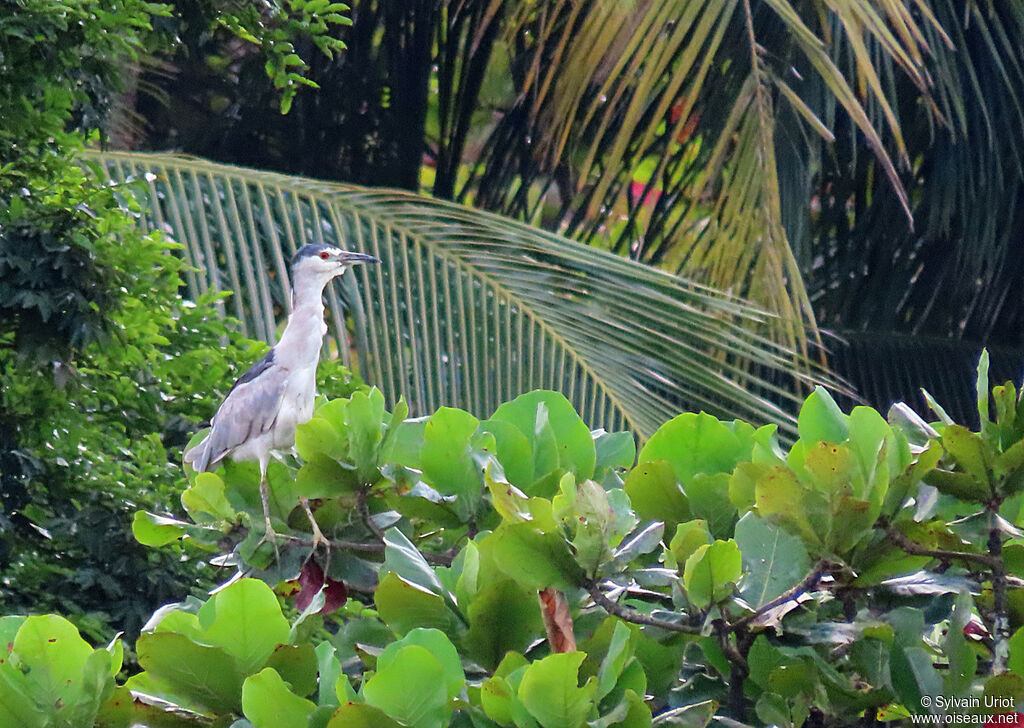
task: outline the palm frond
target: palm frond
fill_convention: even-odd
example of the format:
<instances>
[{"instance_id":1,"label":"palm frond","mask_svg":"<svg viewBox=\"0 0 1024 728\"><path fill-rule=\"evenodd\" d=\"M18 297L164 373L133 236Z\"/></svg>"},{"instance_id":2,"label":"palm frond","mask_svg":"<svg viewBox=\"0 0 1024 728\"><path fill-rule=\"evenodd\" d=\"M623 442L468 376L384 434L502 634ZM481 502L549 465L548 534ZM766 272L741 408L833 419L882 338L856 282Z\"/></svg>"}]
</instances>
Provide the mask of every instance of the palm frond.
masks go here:
<instances>
[{"instance_id":1,"label":"palm frond","mask_svg":"<svg viewBox=\"0 0 1024 728\"><path fill-rule=\"evenodd\" d=\"M187 282L192 296L209 288L236 292L225 306L252 334L270 340L286 310L287 257L303 243L326 242L378 255L384 264L358 268L327 292L335 352L393 400L405 395L414 414L451 404L487 416L498 404L534 387L564 391L590 425L633 430L641 439L681 409L698 409L757 422L775 421L790 431L800 394L775 382L795 382L788 368L796 353L766 337L771 317L749 303L636 263L491 214L403 192L355 187L226 166L190 158L134 153L91 153L86 157L115 180L146 180L150 194L146 226L168 229L198 269ZM796 375L796 382L810 383L812 377Z\"/></svg>"},{"instance_id":2,"label":"palm frond","mask_svg":"<svg viewBox=\"0 0 1024 728\"><path fill-rule=\"evenodd\" d=\"M552 0L521 5L508 21L510 36L520 43L519 102L499 127L468 187L478 190L477 205L534 220L538 204L522 192L534 183L557 179L563 212L558 221L566 235L672 268L708 284L744 295L778 316L771 327L774 338L798 349L817 336L814 317L784 223L775 146L781 106L823 138L831 141L836 108L865 139L909 220L910 206L898 168L910 163L890 80L897 72L923 94L932 87L926 64L935 42L949 42L936 18L903 0L816 0L797 4L787 0L640 0L635 2ZM512 126L524 125L527 144L517 144ZM836 48L844 48L849 64L834 59ZM644 169L639 194L635 174ZM800 77L797 67L814 78Z\"/></svg>"}]
</instances>

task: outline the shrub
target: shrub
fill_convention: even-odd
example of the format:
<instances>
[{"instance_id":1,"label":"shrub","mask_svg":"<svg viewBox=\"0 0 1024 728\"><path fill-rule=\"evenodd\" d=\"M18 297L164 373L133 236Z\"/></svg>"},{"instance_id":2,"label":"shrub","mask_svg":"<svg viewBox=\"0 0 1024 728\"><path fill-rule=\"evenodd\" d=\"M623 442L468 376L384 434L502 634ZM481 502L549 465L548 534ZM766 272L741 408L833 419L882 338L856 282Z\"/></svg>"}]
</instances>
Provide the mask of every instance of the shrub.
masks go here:
<instances>
[{"instance_id":1,"label":"shrub","mask_svg":"<svg viewBox=\"0 0 1024 728\"><path fill-rule=\"evenodd\" d=\"M930 425L900 405L885 419L867 407L843 414L824 390L810 395L800 415L800 439L786 451L773 430L686 413L665 424L637 453L629 434L590 432L562 396L536 391L503 405L486 421L449 407L421 420L406 420L402 403L390 414L376 389L324 402L296 437L302 462L273 465L273 514L283 560L271 564L254 469L230 463L216 473L192 474L183 501L191 522L139 512L134 525L137 538L152 545L184 541L221 554L215 562L264 579L236 579L209 599L170 605L153 616L136 645L143 671L124 684L147 704L169 700L181 721L242 718L253 726L567 726L705 725L718 715L757 725L837 725L951 712L1013 712L1024 682L1018 518L1024 473L1024 404L1011 383L993 389L995 418L991 420L984 360L979 375L980 432L940 419ZM315 553L298 495L312 498L316 520L332 542L328 552ZM113 701L116 691L100 685L95 693Z\"/></svg>"}]
</instances>

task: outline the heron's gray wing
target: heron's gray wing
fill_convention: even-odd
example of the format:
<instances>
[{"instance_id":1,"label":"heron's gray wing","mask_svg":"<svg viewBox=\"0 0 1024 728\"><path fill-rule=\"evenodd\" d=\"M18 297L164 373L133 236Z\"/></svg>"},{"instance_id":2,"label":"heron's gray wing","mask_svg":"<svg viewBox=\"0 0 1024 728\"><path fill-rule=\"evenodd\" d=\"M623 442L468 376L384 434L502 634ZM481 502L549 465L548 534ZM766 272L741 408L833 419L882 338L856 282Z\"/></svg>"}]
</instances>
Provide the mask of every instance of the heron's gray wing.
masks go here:
<instances>
[{"instance_id":1,"label":"heron's gray wing","mask_svg":"<svg viewBox=\"0 0 1024 728\"><path fill-rule=\"evenodd\" d=\"M236 380L229 391L228 396L240 385L253 380L273 365L275 360L275 349L271 348L266 354Z\"/></svg>"},{"instance_id":2,"label":"heron's gray wing","mask_svg":"<svg viewBox=\"0 0 1024 728\"><path fill-rule=\"evenodd\" d=\"M286 382L286 372L274 366L274 350L272 349L236 381L212 421L212 429L203 442L195 448L196 456L190 459L186 453L186 460L193 461L196 470L203 471L249 440L267 432L274 427L280 409Z\"/></svg>"}]
</instances>

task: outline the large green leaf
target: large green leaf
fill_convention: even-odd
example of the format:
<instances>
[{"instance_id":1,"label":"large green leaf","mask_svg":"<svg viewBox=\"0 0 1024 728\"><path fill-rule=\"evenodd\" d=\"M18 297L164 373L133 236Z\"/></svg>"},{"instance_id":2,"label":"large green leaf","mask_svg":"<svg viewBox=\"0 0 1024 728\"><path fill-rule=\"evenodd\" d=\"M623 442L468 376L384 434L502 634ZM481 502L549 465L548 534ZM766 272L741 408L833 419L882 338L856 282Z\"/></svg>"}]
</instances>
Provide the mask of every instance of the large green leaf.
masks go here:
<instances>
[{"instance_id":1,"label":"large green leaf","mask_svg":"<svg viewBox=\"0 0 1024 728\"><path fill-rule=\"evenodd\" d=\"M354 348L362 377L380 387L392 403L406 393L413 415L428 413L443 405L456 406L487 417L497 405L533 388L563 391L588 425L613 430L630 429L644 438L677 411L705 409L721 416L792 424L793 394L770 384L788 372L797 354L764 338L770 320L750 304L696 284L504 218L412 194L327 183L165 155L93 153L86 158L101 163L113 179L146 179L150 194L145 226L168 228L198 270L187 277L190 296L210 289L235 291L223 308L243 322L245 332L271 341L287 308L288 257L302 244L321 241L378 255L383 265L358 268L326 291L332 322L331 349L349 364ZM342 310L352 313L354 335L346 329Z\"/></svg>"}]
</instances>

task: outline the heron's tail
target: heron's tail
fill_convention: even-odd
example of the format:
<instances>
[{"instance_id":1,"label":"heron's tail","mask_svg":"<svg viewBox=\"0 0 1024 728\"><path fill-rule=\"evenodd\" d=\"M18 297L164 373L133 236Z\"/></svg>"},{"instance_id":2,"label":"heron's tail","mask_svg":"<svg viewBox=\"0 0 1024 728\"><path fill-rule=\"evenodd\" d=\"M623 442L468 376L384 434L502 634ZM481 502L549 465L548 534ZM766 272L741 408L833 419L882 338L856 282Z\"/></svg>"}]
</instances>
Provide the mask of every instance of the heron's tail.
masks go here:
<instances>
[{"instance_id":1,"label":"heron's tail","mask_svg":"<svg viewBox=\"0 0 1024 728\"><path fill-rule=\"evenodd\" d=\"M209 447L209 435L199 443L185 452L183 456L183 460L191 465L196 472L206 472L209 465L210 458Z\"/></svg>"}]
</instances>

